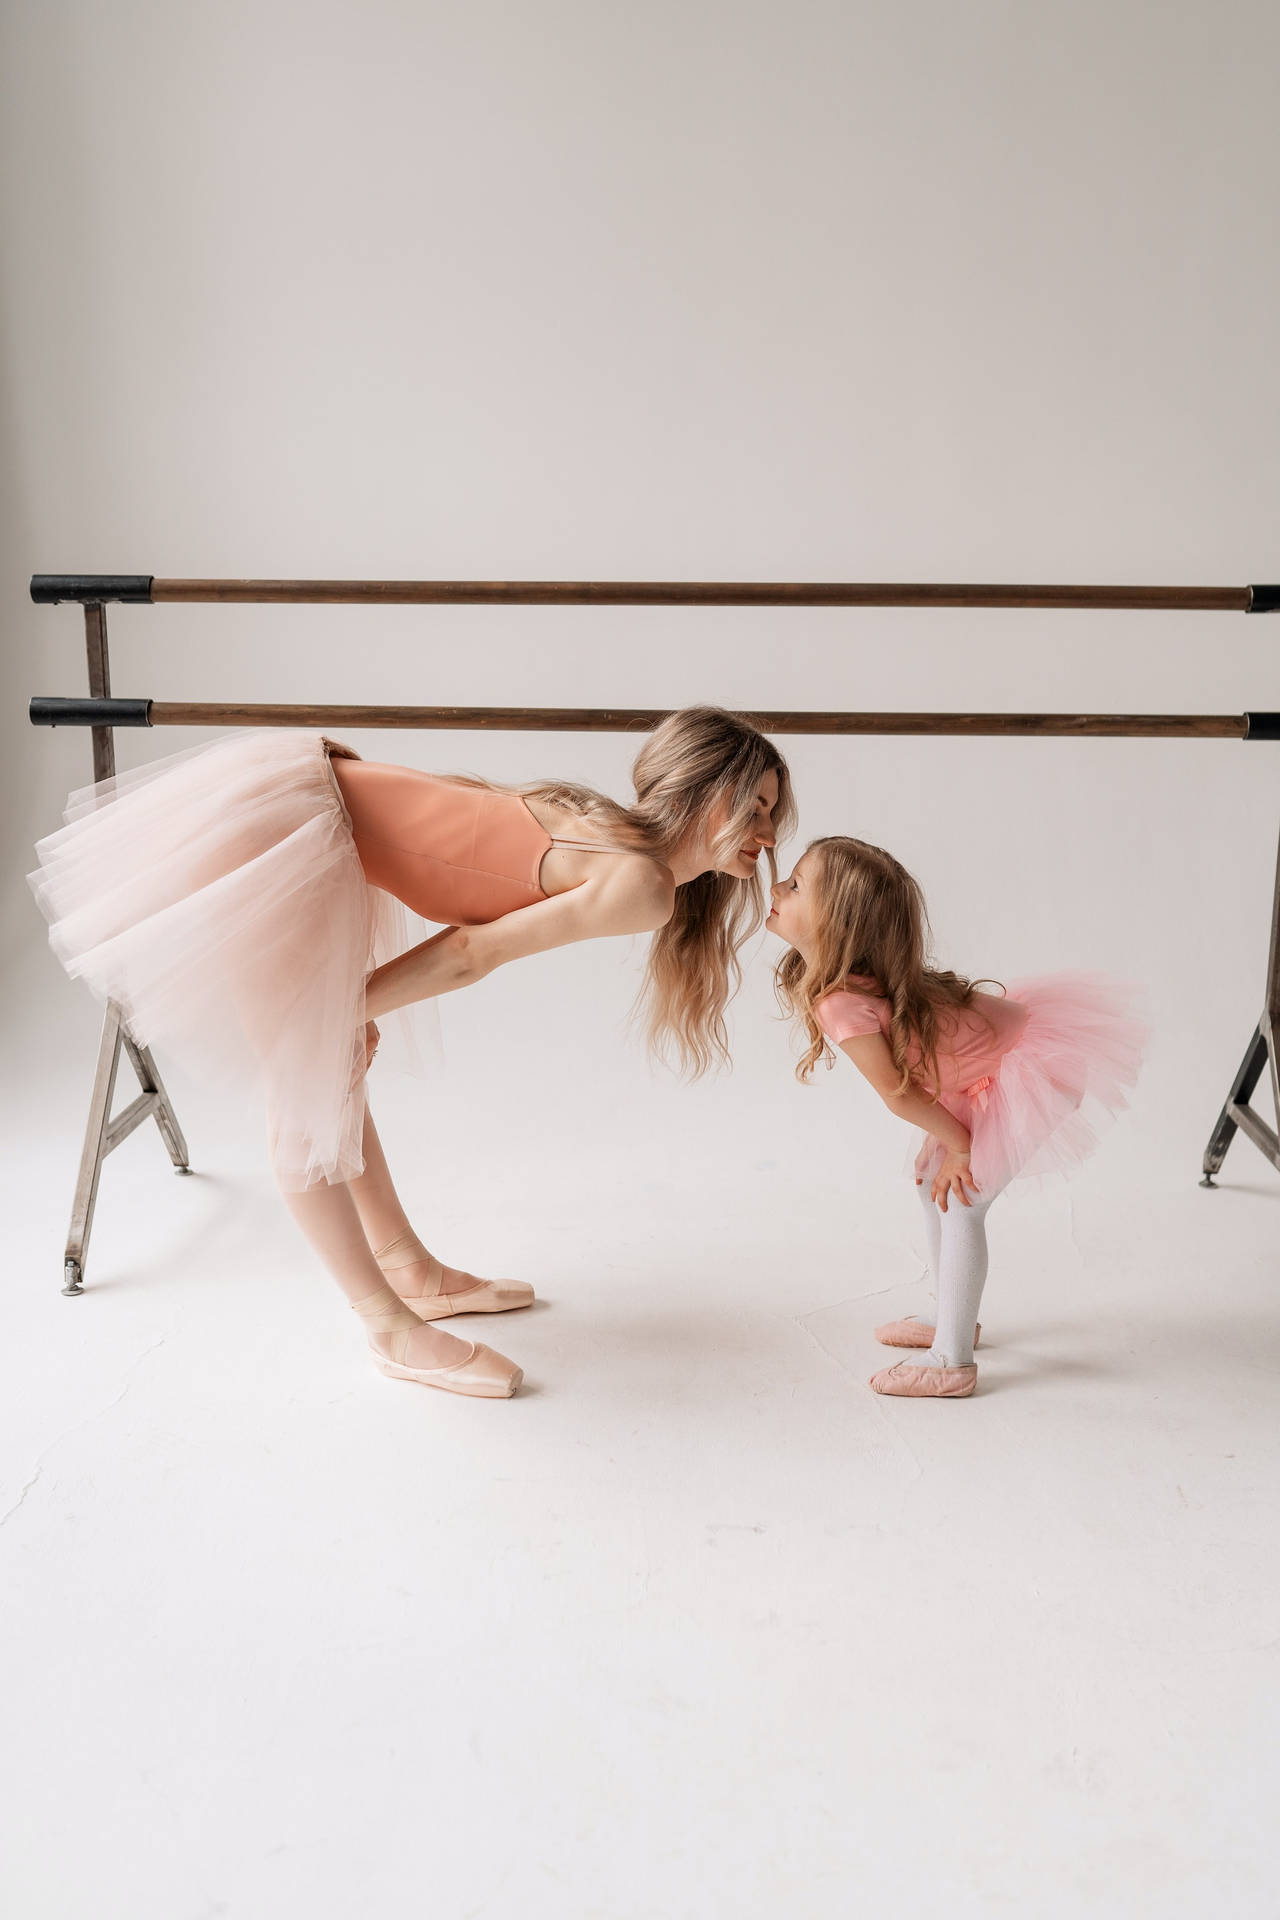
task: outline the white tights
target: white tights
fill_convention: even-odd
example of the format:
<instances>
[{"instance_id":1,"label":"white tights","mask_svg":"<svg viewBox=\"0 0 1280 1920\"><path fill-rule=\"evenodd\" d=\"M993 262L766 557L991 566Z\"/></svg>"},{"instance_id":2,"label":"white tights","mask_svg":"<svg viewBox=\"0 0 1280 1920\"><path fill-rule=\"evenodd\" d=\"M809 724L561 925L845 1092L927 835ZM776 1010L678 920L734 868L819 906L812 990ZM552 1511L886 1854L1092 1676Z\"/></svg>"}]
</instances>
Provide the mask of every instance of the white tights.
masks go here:
<instances>
[{"instance_id":1,"label":"white tights","mask_svg":"<svg viewBox=\"0 0 1280 1920\"><path fill-rule=\"evenodd\" d=\"M975 1330L988 1266L988 1251L985 1226L987 1212L1000 1191L975 1195L967 1208L949 1194L945 1216L931 1197L928 1179L916 1187L924 1210L927 1253L938 1301L933 1346L914 1363L929 1366L959 1366L973 1363Z\"/></svg>"}]
</instances>

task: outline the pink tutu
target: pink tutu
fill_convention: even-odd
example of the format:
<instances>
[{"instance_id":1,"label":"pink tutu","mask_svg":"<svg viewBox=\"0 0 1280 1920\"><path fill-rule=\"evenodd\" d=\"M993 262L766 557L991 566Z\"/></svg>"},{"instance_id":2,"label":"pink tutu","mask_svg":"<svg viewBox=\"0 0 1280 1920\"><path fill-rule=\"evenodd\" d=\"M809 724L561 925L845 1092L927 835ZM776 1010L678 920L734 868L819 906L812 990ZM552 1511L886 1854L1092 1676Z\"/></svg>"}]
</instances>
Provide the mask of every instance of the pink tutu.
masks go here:
<instances>
[{"instance_id":1,"label":"pink tutu","mask_svg":"<svg viewBox=\"0 0 1280 1920\"><path fill-rule=\"evenodd\" d=\"M29 878L50 927L50 944L70 975L85 980L99 999L118 1003L130 1033L204 1080L257 1084L265 1092L274 1171L285 1191L351 1179L362 1171L364 990L367 973L405 946L408 927L398 902L366 882L329 760L329 742L316 733L256 731L194 748L72 794L62 828L37 844L40 869Z\"/></svg>"},{"instance_id":2,"label":"pink tutu","mask_svg":"<svg viewBox=\"0 0 1280 1920\"><path fill-rule=\"evenodd\" d=\"M1150 1028L1138 1012L1144 990L1095 973L1065 972L1009 982L1007 999L1025 1006L1029 1015L1023 1033L986 1080L961 1093L943 1093L940 1103L972 1131L971 1170L980 1192L992 1197L1013 1179L1071 1173L1092 1153L1104 1125L1122 1110L1137 1079ZM943 1157L939 1146L926 1162L925 1177L931 1179Z\"/></svg>"}]
</instances>

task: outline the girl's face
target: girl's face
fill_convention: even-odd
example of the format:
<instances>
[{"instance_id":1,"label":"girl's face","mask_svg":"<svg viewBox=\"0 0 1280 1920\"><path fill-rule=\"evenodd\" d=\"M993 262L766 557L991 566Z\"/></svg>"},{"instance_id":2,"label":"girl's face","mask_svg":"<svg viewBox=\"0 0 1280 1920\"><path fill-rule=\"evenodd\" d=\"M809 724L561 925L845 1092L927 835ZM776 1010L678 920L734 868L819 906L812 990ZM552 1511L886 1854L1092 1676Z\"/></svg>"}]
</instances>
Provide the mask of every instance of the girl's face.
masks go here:
<instances>
[{"instance_id":1,"label":"girl's face","mask_svg":"<svg viewBox=\"0 0 1280 1920\"><path fill-rule=\"evenodd\" d=\"M739 879L751 878L755 874L761 848L774 846L776 840L772 817L779 798L779 784L777 772L771 769L762 776L756 798L754 815L740 846L726 858L722 858L716 870ZM728 806L721 802L709 815L706 837L708 841L722 830L728 819Z\"/></svg>"},{"instance_id":2,"label":"girl's face","mask_svg":"<svg viewBox=\"0 0 1280 1920\"><path fill-rule=\"evenodd\" d=\"M777 881L771 889L772 909L766 921L767 929L801 952L810 944L815 930L816 899L813 891L816 878L816 864L811 851L800 859L789 877Z\"/></svg>"}]
</instances>

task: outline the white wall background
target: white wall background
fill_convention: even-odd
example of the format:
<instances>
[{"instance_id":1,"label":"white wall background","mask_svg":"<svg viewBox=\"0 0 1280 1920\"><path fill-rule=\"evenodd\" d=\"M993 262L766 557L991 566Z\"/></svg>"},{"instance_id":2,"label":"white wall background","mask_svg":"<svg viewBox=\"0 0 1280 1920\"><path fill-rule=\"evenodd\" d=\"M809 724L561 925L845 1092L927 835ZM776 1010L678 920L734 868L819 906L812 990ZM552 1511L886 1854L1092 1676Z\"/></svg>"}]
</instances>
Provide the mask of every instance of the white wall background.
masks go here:
<instances>
[{"instance_id":1,"label":"white wall background","mask_svg":"<svg viewBox=\"0 0 1280 1920\"><path fill-rule=\"evenodd\" d=\"M79 613L26 603L33 569L228 575L938 579L1241 583L1277 573L1276 150L1268 92L1278 26L1269 7L830 5L233 5L211 10L45 3L10 10L6 126L8 505L4 523L6 948L84 1042L92 1017L37 949L43 933L16 876L88 763L87 737L26 727L26 695L83 687ZM112 611L114 689L160 697L1000 708L1229 711L1280 705L1274 626L1238 615L190 608ZM1194 1151L1258 1009L1276 820L1276 748L1214 743L792 740L804 834L847 829L890 845L923 879L945 961L983 973L1097 964L1150 978L1163 1028L1149 1122L1169 1150ZM515 777L552 767L625 791L625 740L377 736L357 743L382 756ZM612 1019L626 1001L607 961L585 950L488 989L508 1022ZM772 1038L749 1056L753 1096L785 1095L786 1071ZM192 742L174 733L120 738L123 763ZM758 967L739 1023L755 1034L769 995Z\"/></svg>"},{"instance_id":2,"label":"white wall background","mask_svg":"<svg viewBox=\"0 0 1280 1920\"><path fill-rule=\"evenodd\" d=\"M448 4L11 0L4 55L3 904L10 1061L51 1283L94 1049L95 1011L52 962L20 875L90 761L86 734L28 728L27 695L84 690L80 614L28 605L31 571L141 571L165 575L932 580L1241 584L1280 576L1276 10L1258 0L785 4ZM1134 1111L1076 1191L1114 1191L1117 1218L1188 1182L1261 1003L1280 792L1280 747L1208 742L790 739L803 837L845 829L890 846L923 881L944 962L995 976L1090 965L1148 981L1158 1034ZM1280 708L1279 624L1242 615L152 607L110 611L114 690L159 698L1219 712ZM510 1217L549 1219L574 1191L616 1192L626 1313L641 1311L660 1222L675 1222L695 1274L712 1234L762 1295L811 1282L802 1254L855 1167L857 1232L895 1248L912 1204L897 1183L902 1144L842 1074L794 1088L761 950L736 1013L737 1074L691 1091L650 1073L621 1026L641 955L621 943L538 958L446 1005L447 1100L395 1094L402 1137L452 1157L447 1205L477 1229L458 1258L498 1257L499 1209L485 1214L484 1167L501 1165ZM550 769L626 793L630 745L616 736L351 736L367 754L515 779ZM1206 1214L1183 1280L1187 1323L1201 1340L1203 1273L1226 1298L1270 1246L1270 1207L1256 1204L1228 1252ZM111 1163L99 1223L102 1273L148 1224L163 1165L152 1142ZM220 1109L172 1076L203 1165L221 1153ZM1220 1635L1196 1614L1168 1629L1160 1674ZM192 744L187 733L119 736L122 765ZM1131 1304L1178 1253L1173 1213L1160 1259L1130 1255ZM216 1185L198 1217L239 1269ZM1272 1174L1242 1142L1233 1178L1270 1196ZM1088 1242L1098 1300L1115 1297L1103 1232ZM269 1231L267 1178L233 1220ZM244 1392L251 1425L273 1400L270 1371ZM1142 1577L1122 1598L1130 1628L1153 1602ZM1066 1911L1097 1891L1052 1874ZM1044 1648L1032 1635L1022 1680L1034 1689ZM960 1831L978 1837L991 1805L975 1801ZM208 1341L228 1337L212 1281ZM920 1819L919 1791L904 1783L900 1817ZM902 1600L911 1645L933 1636ZM1038 1481L1008 1511L1040 1514Z\"/></svg>"}]
</instances>

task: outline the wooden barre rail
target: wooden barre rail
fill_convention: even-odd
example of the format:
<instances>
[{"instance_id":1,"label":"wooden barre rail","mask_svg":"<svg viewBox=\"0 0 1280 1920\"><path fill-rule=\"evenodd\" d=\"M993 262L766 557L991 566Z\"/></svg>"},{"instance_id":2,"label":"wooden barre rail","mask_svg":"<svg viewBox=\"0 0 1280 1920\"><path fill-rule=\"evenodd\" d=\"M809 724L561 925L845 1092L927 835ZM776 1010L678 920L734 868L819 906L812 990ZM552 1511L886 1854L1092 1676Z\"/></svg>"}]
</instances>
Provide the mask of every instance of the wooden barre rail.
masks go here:
<instances>
[{"instance_id":1,"label":"wooden barre rail","mask_svg":"<svg viewBox=\"0 0 1280 1920\"><path fill-rule=\"evenodd\" d=\"M131 727L262 727L561 732L648 732L658 725L670 709L558 708L182 702L120 698L102 700L37 697L30 702L32 724ZM907 713L737 709L765 732L779 734L900 736L905 735L1154 738L1280 739L1280 714L1271 712L1213 715Z\"/></svg>"},{"instance_id":2,"label":"wooden barre rail","mask_svg":"<svg viewBox=\"0 0 1280 1920\"><path fill-rule=\"evenodd\" d=\"M661 722L668 709L468 707L447 708L259 705L229 706L152 702L151 724L181 726L233 725L283 727L324 727L573 732L649 732ZM938 714L772 711L745 715L767 733L829 735L1079 735L1243 738L1248 730L1243 716L1182 716Z\"/></svg>"},{"instance_id":3,"label":"wooden barre rail","mask_svg":"<svg viewBox=\"0 0 1280 1920\"><path fill-rule=\"evenodd\" d=\"M35 575L31 582L31 598L44 605L61 601L159 603L379 604L796 607L942 607L1264 612L1280 610L1280 587L1263 585L1226 587L1156 586L579 581L445 581L186 579L111 575Z\"/></svg>"}]
</instances>

